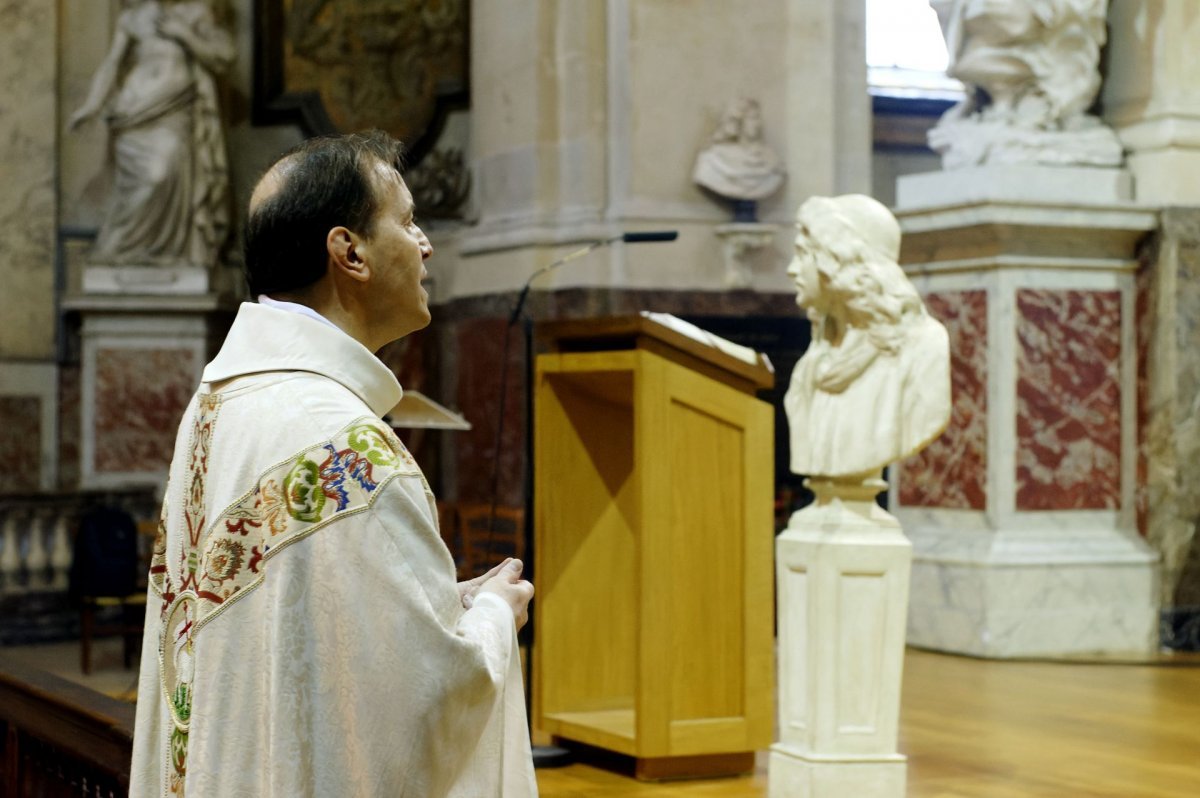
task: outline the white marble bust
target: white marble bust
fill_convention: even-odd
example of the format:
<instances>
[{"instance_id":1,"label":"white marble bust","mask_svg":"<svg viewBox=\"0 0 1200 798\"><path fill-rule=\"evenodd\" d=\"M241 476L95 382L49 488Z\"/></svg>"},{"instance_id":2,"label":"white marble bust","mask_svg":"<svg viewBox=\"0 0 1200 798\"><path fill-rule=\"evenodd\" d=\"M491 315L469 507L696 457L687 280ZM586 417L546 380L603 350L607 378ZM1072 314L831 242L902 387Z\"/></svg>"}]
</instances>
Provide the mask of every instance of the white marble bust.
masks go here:
<instances>
[{"instance_id":1,"label":"white marble bust","mask_svg":"<svg viewBox=\"0 0 1200 798\"><path fill-rule=\"evenodd\" d=\"M950 58L947 74L966 83L968 98L948 112L928 136L931 146L942 154L946 169L986 163L1038 163L1052 165L1119 166L1123 152L1115 133L1087 112L1100 88L1099 56L1104 43L1107 0L930 0L942 26Z\"/></svg>"},{"instance_id":2,"label":"white marble bust","mask_svg":"<svg viewBox=\"0 0 1200 798\"><path fill-rule=\"evenodd\" d=\"M794 369L784 403L790 430L791 470L800 475L831 477L874 477L882 467L922 449L942 432L950 418L951 402L948 337L944 327L927 313L920 297L897 263L901 236L898 223L886 207L864 195L809 198L797 212L795 254L787 273L795 280L798 304L806 309L813 328L811 345Z\"/></svg>"},{"instance_id":3,"label":"white marble bust","mask_svg":"<svg viewBox=\"0 0 1200 798\"><path fill-rule=\"evenodd\" d=\"M781 187L786 174L779 156L763 142L762 117L759 103L752 99L739 99L728 106L711 137L709 146L700 152L695 163L693 178L695 183L726 199L755 201L768 197Z\"/></svg>"}]
</instances>

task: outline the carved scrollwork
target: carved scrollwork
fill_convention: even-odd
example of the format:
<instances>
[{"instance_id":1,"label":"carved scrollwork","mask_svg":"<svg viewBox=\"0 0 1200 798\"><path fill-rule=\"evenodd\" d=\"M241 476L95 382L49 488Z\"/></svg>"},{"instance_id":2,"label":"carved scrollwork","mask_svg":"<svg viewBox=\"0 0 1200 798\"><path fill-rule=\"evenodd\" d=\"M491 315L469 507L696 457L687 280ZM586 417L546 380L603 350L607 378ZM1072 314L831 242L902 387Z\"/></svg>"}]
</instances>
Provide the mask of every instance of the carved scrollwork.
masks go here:
<instances>
[{"instance_id":1,"label":"carved scrollwork","mask_svg":"<svg viewBox=\"0 0 1200 798\"><path fill-rule=\"evenodd\" d=\"M287 119L300 122L311 134L378 127L408 143L414 164L430 149L450 108L465 104L467 88L468 10L466 0L258 0L258 32L256 118L263 123Z\"/></svg>"}]
</instances>

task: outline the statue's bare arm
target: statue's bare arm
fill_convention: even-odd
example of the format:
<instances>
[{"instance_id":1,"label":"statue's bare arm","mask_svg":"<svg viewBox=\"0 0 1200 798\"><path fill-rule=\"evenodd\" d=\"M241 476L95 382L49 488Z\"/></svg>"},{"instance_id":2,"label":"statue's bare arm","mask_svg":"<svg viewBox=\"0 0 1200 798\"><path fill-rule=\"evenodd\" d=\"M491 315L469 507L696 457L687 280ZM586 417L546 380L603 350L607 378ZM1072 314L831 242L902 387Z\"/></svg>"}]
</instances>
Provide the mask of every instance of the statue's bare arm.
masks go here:
<instances>
[{"instance_id":1,"label":"statue's bare arm","mask_svg":"<svg viewBox=\"0 0 1200 798\"><path fill-rule=\"evenodd\" d=\"M83 104L78 108L69 121L70 129L77 128L96 114L101 108L114 88L120 65L131 43L131 39L123 24L118 24L110 49L94 76L88 95Z\"/></svg>"}]
</instances>

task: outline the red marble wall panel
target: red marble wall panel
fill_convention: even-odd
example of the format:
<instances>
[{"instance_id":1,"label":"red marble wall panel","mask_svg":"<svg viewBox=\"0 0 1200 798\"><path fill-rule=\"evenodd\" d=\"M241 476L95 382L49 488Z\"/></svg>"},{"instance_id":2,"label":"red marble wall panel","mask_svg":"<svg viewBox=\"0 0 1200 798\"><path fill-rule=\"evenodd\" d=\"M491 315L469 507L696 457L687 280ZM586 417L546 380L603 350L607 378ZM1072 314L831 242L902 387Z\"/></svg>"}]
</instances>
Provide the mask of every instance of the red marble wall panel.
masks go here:
<instances>
[{"instance_id":1,"label":"red marble wall panel","mask_svg":"<svg viewBox=\"0 0 1200 798\"><path fill-rule=\"evenodd\" d=\"M128 348L101 348L96 353L95 445L94 466L96 473L165 471L170 462L179 423L196 386L196 366L193 352L185 349Z\"/></svg>"},{"instance_id":2,"label":"red marble wall panel","mask_svg":"<svg viewBox=\"0 0 1200 798\"><path fill-rule=\"evenodd\" d=\"M61 365L59 369L59 401L58 405L59 439L58 485L61 490L73 490L79 487L80 465L81 395L81 366L76 365Z\"/></svg>"},{"instance_id":3,"label":"red marble wall panel","mask_svg":"<svg viewBox=\"0 0 1200 798\"><path fill-rule=\"evenodd\" d=\"M1136 525L1139 533L1144 537L1148 535L1150 493L1149 476L1150 424L1149 409L1149 372L1150 343L1155 320L1150 308L1155 287L1153 275L1156 270L1143 264L1137 273L1136 282L1135 318L1137 362L1136 373L1136 427L1137 431L1136 464L1136 482L1134 496Z\"/></svg>"},{"instance_id":4,"label":"red marble wall panel","mask_svg":"<svg viewBox=\"0 0 1200 798\"><path fill-rule=\"evenodd\" d=\"M0 462L5 463L4 475L0 479L0 494L20 493L38 490L40 486L41 456L41 399L36 396L0 396Z\"/></svg>"},{"instance_id":5,"label":"red marble wall panel","mask_svg":"<svg viewBox=\"0 0 1200 798\"><path fill-rule=\"evenodd\" d=\"M1018 510L1115 509L1120 502L1121 424L1120 402L1121 300L1119 291L1025 290L1017 291L1017 413L1016 506Z\"/></svg>"},{"instance_id":6,"label":"red marble wall panel","mask_svg":"<svg viewBox=\"0 0 1200 798\"><path fill-rule=\"evenodd\" d=\"M946 431L926 449L899 464L898 494L900 505L982 510L986 508L987 438L987 292L982 290L956 292L932 293L924 297L928 311L946 327L950 339L952 392L952 415Z\"/></svg>"}]
</instances>

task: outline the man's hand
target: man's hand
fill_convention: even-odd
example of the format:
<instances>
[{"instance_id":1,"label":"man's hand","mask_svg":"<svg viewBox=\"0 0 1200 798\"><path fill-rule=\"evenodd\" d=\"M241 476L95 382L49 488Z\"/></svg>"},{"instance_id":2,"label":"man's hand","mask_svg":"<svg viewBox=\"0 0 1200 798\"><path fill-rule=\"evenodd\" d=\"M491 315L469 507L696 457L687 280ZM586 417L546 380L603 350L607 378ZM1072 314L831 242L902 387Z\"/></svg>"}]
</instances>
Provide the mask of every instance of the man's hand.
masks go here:
<instances>
[{"instance_id":1,"label":"man's hand","mask_svg":"<svg viewBox=\"0 0 1200 798\"><path fill-rule=\"evenodd\" d=\"M485 580L477 592L493 593L508 603L513 612L517 630L521 629L528 620L528 605L534 594L534 589L531 583L520 578L524 564L518 559L511 559L479 578Z\"/></svg>"},{"instance_id":2,"label":"man's hand","mask_svg":"<svg viewBox=\"0 0 1200 798\"><path fill-rule=\"evenodd\" d=\"M477 593L484 583L498 575L504 566L510 562L513 558L506 558L503 562L489 570L487 573L469 580L457 583L460 598L464 608L469 609L473 606L473 597Z\"/></svg>"}]
</instances>

